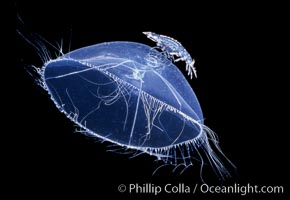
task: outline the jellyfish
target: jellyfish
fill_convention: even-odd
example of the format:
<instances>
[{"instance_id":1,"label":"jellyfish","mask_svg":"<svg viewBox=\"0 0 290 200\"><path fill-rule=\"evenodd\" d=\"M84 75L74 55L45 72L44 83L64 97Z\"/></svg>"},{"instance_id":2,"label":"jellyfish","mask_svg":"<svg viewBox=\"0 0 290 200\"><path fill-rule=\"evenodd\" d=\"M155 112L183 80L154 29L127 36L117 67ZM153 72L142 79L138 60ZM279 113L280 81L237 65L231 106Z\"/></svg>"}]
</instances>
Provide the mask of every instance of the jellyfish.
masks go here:
<instances>
[{"instance_id":1,"label":"jellyfish","mask_svg":"<svg viewBox=\"0 0 290 200\"><path fill-rule=\"evenodd\" d=\"M219 178L224 179L231 175L220 158L223 154L218 144L218 140L214 132L205 125L202 111L198 99L186 78L172 60L159 50L150 46L135 42L118 41L114 42L107 42L81 48L62 55L54 59L48 59L44 56L44 65L40 68L35 68L39 76L38 82L47 92L58 109L62 113L79 127L80 132L109 142L126 149L134 150L136 155L146 153L164 162L163 166L173 166L175 170L181 166L185 169L192 165L195 159L200 160L202 169L205 158L210 164Z\"/></svg>"}]
</instances>

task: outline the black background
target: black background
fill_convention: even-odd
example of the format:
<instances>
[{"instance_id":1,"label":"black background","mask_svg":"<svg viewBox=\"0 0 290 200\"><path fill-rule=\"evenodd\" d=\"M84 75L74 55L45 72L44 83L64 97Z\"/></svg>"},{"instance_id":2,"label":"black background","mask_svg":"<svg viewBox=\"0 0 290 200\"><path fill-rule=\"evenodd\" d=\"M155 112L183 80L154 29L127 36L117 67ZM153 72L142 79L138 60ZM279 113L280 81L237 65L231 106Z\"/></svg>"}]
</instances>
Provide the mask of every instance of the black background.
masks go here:
<instances>
[{"instance_id":1,"label":"black background","mask_svg":"<svg viewBox=\"0 0 290 200\"><path fill-rule=\"evenodd\" d=\"M107 152L109 143L102 143L75 132L75 126L63 114L59 112L43 89L38 87L24 69L31 64L38 66L43 64L32 47L27 43L14 31L22 26L17 22L17 14L21 17L27 30L37 33L54 45L64 39L64 52L68 52L69 45L72 50L85 46L107 41L133 41L153 45L141 32L150 31L170 36L180 41L195 59L199 78L190 81L202 107L206 119L205 123L218 134L223 151L237 167L237 171L226 184L237 183L243 185L249 183L253 185L282 185L287 193L289 173L288 160L288 110L286 96L290 89L286 85L286 76L285 69L290 65L284 61L286 53L284 49L286 32L285 16L282 5L224 4L191 4L180 1L173 3L165 2L157 7L156 2L138 1L131 3L123 2L101 1L90 3L81 1L61 3L52 1L24 3L16 1L10 3L11 15L12 39L14 65L5 66L9 71L10 83L4 86L7 90L9 112L5 126L10 129L2 133L9 136L9 147L5 148L9 168L7 185L21 195L30 195L59 197L80 195L79 199L89 196L93 199L143 199L156 197L151 194L137 194L119 193L117 189L119 184L150 183L157 185L184 183L191 186L199 182L197 168L190 168L182 174L174 173L169 169L162 170L152 177L152 173L158 166L148 154L131 159L126 155ZM157 199L286 199L287 194L259 194L242 196L238 195L204 194L167 194L163 192ZM216 178L210 169L205 169L204 178L210 184L217 184Z\"/></svg>"}]
</instances>

